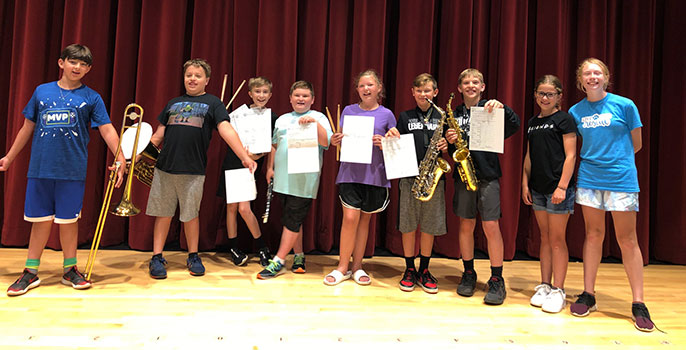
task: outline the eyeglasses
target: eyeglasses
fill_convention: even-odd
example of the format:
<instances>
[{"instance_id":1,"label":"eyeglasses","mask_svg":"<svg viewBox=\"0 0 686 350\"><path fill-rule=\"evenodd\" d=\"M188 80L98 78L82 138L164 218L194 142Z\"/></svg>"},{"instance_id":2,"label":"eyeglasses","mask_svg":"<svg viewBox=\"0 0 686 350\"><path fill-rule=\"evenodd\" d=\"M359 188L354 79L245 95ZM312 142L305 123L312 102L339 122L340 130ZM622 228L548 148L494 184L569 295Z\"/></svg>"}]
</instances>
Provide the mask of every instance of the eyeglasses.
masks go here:
<instances>
[{"instance_id":1,"label":"eyeglasses","mask_svg":"<svg viewBox=\"0 0 686 350\"><path fill-rule=\"evenodd\" d=\"M536 92L536 95L541 98L548 97L546 98L550 99L558 95L560 93L554 92L547 92L549 93L543 92Z\"/></svg>"}]
</instances>

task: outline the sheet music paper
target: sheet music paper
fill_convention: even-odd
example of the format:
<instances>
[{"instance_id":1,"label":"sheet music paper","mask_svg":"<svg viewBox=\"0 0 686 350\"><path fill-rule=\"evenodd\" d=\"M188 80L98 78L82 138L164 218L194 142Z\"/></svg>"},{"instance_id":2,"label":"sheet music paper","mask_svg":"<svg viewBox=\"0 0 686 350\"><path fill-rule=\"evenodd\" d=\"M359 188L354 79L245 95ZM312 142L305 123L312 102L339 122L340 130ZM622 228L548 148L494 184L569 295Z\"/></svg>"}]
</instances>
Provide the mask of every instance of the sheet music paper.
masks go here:
<instances>
[{"instance_id":1,"label":"sheet music paper","mask_svg":"<svg viewBox=\"0 0 686 350\"><path fill-rule=\"evenodd\" d=\"M225 173L225 177L226 199L227 203L235 203L255 200L257 194L254 174L250 172L250 170L246 168L240 168L242 169L226 170Z\"/></svg>"},{"instance_id":2,"label":"sheet music paper","mask_svg":"<svg viewBox=\"0 0 686 350\"><path fill-rule=\"evenodd\" d=\"M469 146L470 150L486 151L500 153L504 152L504 108L494 108L492 113L487 112L484 107L470 107L470 123Z\"/></svg>"},{"instance_id":3,"label":"sheet music paper","mask_svg":"<svg viewBox=\"0 0 686 350\"><path fill-rule=\"evenodd\" d=\"M371 164L372 157L374 124L374 117L347 115L344 118L342 134L344 135L341 142L340 162L356 163Z\"/></svg>"},{"instance_id":4,"label":"sheet music paper","mask_svg":"<svg viewBox=\"0 0 686 350\"><path fill-rule=\"evenodd\" d=\"M294 124L289 127L287 131L288 149L288 174L319 172L319 150L317 130L318 122L303 124Z\"/></svg>"},{"instance_id":5,"label":"sheet music paper","mask_svg":"<svg viewBox=\"0 0 686 350\"><path fill-rule=\"evenodd\" d=\"M237 132L243 145L248 147L249 152L255 154L270 152L271 148L271 109L267 108L262 109L254 108L248 108L244 103L230 114L232 125Z\"/></svg>"},{"instance_id":6,"label":"sheet music paper","mask_svg":"<svg viewBox=\"0 0 686 350\"><path fill-rule=\"evenodd\" d=\"M414 136L411 134L402 134L399 138L393 137L385 137L382 139L383 153L387 179L392 179L417 176L419 174L415 149Z\"/></svg>"}]
</instances>

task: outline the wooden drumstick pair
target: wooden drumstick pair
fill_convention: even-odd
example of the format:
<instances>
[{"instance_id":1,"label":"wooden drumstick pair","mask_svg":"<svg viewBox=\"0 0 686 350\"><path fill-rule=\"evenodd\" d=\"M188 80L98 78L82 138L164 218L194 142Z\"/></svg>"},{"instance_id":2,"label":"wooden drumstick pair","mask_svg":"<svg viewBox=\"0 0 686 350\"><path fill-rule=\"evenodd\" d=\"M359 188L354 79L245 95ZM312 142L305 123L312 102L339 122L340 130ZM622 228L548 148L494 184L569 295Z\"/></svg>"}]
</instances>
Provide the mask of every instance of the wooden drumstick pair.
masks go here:
<instances>
[{"instance_id":1,"label":"wooden drumstick pair","mask_svg":"<svg viewBox=\"0 0 686 350\"><path fill-rule=\"evenodd\" d=\"M330 111L329 111L328 107L324 107L326 108L327 116L330 122L332 129L334 132L339 133L341 132L340 127L340 118L341 114L340 109L340 103L337 107L337 123L334 125ZM336 160L339 161L340 157L340 145L335 146L337 147Z\"/></svg>"}]
</instances>

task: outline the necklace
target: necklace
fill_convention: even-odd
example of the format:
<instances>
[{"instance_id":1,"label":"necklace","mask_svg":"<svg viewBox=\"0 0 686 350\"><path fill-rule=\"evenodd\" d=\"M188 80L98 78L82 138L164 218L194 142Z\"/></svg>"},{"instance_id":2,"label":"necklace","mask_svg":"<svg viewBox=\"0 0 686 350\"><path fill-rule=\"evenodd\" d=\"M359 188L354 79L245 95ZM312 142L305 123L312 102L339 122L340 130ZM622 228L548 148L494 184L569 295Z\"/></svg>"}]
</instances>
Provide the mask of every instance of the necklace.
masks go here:
<instances>
[{"instance_id":1,"label":"necklace","mask_svg":"<svg viewBox=\"0 0 686 350\"><path fill-rule=\"evenodd\" d=\"M432 112L432 108L430 108L426 111L426 115L424 117L424 124L427 125L430 119Z\"/></svg>"},{"instance_id":2,"label":"necklace","mask_svg":"<svg viewBox=\"0 0 686 350\"><path fill-rule=\"evenodd\" d=\"M60 97L62 101L66 101L66 97L68 97L70 93L71 95L72 90L63 89L58 83L57 85L60 93ZM66 90L67 92L65 95L63 92L63 90Z\"/></svg>"}]
</instances>

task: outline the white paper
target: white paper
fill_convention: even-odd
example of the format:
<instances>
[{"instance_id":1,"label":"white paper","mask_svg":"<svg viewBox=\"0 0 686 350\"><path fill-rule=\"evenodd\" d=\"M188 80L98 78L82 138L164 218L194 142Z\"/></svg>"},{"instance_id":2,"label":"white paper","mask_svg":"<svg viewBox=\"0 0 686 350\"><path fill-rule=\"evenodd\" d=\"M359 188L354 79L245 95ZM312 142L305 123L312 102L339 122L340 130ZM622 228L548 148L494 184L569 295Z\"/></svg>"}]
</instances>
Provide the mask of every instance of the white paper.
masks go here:
<instances>
[{"instance_id":1,"label":"white paper","mask_svg":"<svg viewBox=\"0 0 686 350\"><path fill-rule=\"evenodd\" d=\"M225 170L225 179L226 197L227 203L235 203L255 200L257 194L254 174L251 173L249 169L245 168L229 170Z\"/></svg>"},{"instance_id":2,"label":"white paper","mask_svg":"<svg viewBox=\"0 0 686 350\"><path fill-rule=\"evenodd\" d=\"M288 149L288 173L290 174L319 172L320 168L319 163L319 150L317 130L318 122L302 124L296 123L290 126L287 131Z\"/></svg>"},{"instance_id":3,"label":"white paper","mask_svg":"<svg viewBox=\"0 0 686 350\"><path fill-rule=\"evenodd\" d=\"M470 107L470 113L469 150L486 151L500 153L504 152L504 108L494 108L493 112L489 113L482 107Z\"/></svg>"},{"instance_id":4,"label":"white paper","mask_svg":"<svg viewBox=\"0 0 686 350\"><path fill-rule=\"evenodd\" d=\"M372 156L374 124L374 117L347 115L344 118L342 134L343 132L343 137L341 143L340 162L356 163L371 164Z\"/></svg>"},{"instance_id":5,"label":"white paper","mask_svg":"<svg viewBox=\"0 0 686 350\"><path fill-rule=\"evenodd\" d=\"M419 174L418 170L414 139L413 134L402 134L399 138L393 137L386 137L382 139L383 153L387 179L392 179L417 176Z\"/></svg>"},{"instance_id":6,"label":"white paper","mask_svg":"<svg viewBox=\"0 0 686 350\"><path fill-rule=\"evenodd\" d=\"M263 109L254 109L248 108L245 104L234 110L230 115L232 125L238 134L243 145L248 147L249 152L255 154L270 152L272 135L271 128L271 109L267 108Z\"/></svg>"}]
</instances>

